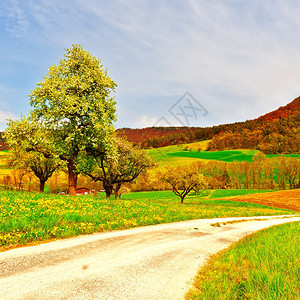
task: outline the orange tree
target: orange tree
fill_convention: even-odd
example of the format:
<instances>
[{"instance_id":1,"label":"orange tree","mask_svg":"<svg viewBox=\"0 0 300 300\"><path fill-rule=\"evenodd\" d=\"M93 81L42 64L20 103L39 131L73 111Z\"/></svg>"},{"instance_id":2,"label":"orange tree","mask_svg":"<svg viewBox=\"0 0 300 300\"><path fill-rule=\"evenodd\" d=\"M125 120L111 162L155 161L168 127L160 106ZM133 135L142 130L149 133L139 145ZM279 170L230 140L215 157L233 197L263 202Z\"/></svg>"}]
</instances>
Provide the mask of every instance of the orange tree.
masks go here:
<instances>
[{"instance_id":1,"label":"orange tree","mask_svg":"<svg viewBox=\"0 0 300 300\"><path fill-rule=\"evenodd\" d=\"M203 175L201 175L199 171L196 167L192 165L190 166L180 166L173 168L168 167L165 173L161 174L161 180L167 183L171 188L175 195L179 196L182 204L185 198L193 189L197 188L197 186L202 185L204 180Z\"/></svg>"}]
</instances>

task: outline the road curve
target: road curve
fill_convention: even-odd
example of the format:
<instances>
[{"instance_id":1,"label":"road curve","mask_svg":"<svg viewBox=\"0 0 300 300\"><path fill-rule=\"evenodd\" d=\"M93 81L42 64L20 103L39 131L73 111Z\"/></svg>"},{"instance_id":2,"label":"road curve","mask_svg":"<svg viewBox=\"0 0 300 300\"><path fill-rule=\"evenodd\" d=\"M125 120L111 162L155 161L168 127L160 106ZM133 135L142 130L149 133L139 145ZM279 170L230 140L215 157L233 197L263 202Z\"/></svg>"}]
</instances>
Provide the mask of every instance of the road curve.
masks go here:
<instances>
[{"instance_id":1,"label":"road curve","mask_svg":"<svg viewBox=\"0 0 300 300\"><path fill-rule=\"evenodd\" d=\"M225 218L198 220L142 227L126 230L100 233L52 242L40 245L16 249L0 253L0 299L102 299L183 299L184 295L190 287L194 276L210 255L227 247L235 241L255 231L274 225L295 221L300 221L300 216L288 218L278 217L256 217L261 221L250 218ZM244 222L228 224L218 227L210 225L219 222L225 222L233 220L248 220Z\"/></svg>"}]
</instances>

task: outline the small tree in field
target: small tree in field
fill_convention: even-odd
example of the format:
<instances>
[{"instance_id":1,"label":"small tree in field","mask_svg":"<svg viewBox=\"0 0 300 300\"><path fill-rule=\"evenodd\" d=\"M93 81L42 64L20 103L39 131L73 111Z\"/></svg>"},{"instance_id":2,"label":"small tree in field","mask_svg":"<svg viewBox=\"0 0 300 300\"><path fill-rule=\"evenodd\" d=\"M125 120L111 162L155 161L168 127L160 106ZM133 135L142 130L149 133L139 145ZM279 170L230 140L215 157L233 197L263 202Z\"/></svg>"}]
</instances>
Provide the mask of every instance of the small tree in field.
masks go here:
<instances>
[{"instance_id":1,"label":"small tree in field","mask_svg":"<svg viewBox=\"0 0 300 300\"><path fill-rule=\"evenodd\" d=\"M161 175L161 179L165 182L169 184L172 190L176 195L180 197L182 203L187 195L196 187L200 185L203 180L203 176L199 172L194 166L179 166L175 168L168 167L166 172Z\"/></svg>"},{"instance_id":2,"label":"small tree in field","mask_svg":"<svg viewBox=\"0 0 300 300\"><path fill-rule=\"evenodd\" d=\"M25 152L21 150L17 151L15 150L11 150L8 159L8 166L19 169L27 170L27 176L30 180L33 177L28 175L32 174L38 178L40 183L39 190L40 192L44 192L45 184L47 180L51 177L54 171L58 168L60 163L56 160L52 158L45 158L41 153L35 152ZM30 184L29 187L30 189Z\"/></svg>"},{"instance_id":3,"label":"small tree in field","mask_svg":"<svg viewBox=\"0 0 300 300\"><path fill-rule=\"evenodd\" d=\"M30 190L31 177L28 174L33 173L40 180L40 192L44 192L44 187L46 182L52 175L55 170L61 165L61 161L59 159L53 152L53 148L51 145L51 141L47 135L47 131L43 129L42 125L32 122L29 119L23 118L20 120L9 122L4 134L5 139L10 148L10 150L7 161L8 167L20 170L27 170L28 175L27 176L30 180L29 185Z\"/></svg>"}]
</instances>

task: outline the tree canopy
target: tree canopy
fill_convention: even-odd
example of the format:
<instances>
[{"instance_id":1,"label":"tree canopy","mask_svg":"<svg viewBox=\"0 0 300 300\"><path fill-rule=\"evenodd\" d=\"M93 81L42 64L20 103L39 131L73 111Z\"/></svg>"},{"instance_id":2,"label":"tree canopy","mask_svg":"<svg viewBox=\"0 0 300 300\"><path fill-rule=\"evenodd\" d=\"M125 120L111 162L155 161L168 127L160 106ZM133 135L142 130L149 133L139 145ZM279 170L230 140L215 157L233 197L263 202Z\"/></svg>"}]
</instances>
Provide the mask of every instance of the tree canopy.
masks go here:
<instances>
[{"instance_id":1,"label":"tree canopy","mask_svg":"<svg viewBox=\"0 0 300 300\"><path fill-rule=\"evenodd\" d=\"M114 142L117 152L115 157L112 157L109 152L98 155L84 155L82 158L82 164L78 168L83 167L83 172L96 182L101 181L105 190L107 198L109 198L114 190L116 198L120 195L118 194L122 184L134 181L141 173L154 166L152 159L142 150L134 149L128 141L115 137Z\"/></svg>"},{"instance_id":2,"label":"tree canopy","mask_svg":"<svg viewBox=\"0 0 300 300\"><path fill-rule=\"evenodd\" d=\"M94 57L88 52L84 50L81 45L73 45L71 49L67 49L63 59L61 59L58 65L54 65L49 68L49 72L30 94L30 103L33 108L30 112L30 119L36 124L40 124L48 132L56 154L67 163L69 179L69 193L73 195L76 193L76 188L78 172L76 165L79 156L81 152L90 153L98 152L96 153L112 152L113 146L110 140L110 135L114 131L113 124L116 118L116 113L115 102L111 94L116 89L116 84L107 74L108 71L104 70L100 60Z\"/></svg>"},{"instance_id":3,"label":"tree canopy","mask_svg":"<svg viewBox=\"0 0 300 300\"><path fill-rule=\"evenodd\" d=\"M171 188L175 195L179 196L181 200L181 203L183 203L184 199L193 189L203 185L203 180L204 182L203 176L195 165L190 165L188 166L180 166L173 168L168 167L165 173L161 174L161 180L167 183Z\"/></svg>"},{"instance_id":4,"label":"tree canopy","mask_svg":"<svg viewBox=\"0 0 300 300\"><path fill-rule=\"evenodd\" d=\"M53 150L53 145L47 131L43 128L42 124L31 122L28 118L22 117L21 120L14 121L12 120L9 122L4 134L5 139L10 148L8 163L9 167L26 170L31 170L40 182L40 191L44 193L45 182L51 177L53 173L61 164L61 162Z\"/></svg>"}]
</instances>

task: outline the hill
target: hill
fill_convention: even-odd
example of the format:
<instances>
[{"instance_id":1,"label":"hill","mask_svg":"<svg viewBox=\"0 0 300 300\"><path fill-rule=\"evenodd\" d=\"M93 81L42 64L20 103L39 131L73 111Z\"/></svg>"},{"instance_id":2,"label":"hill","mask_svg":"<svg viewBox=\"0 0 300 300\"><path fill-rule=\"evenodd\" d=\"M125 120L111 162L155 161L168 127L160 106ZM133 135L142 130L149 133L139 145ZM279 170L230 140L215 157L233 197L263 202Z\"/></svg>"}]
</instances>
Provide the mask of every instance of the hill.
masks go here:
<instances>
[{"instance_id":1,"label":"hill","mask_svg":"<svg viewBox=\"0 0 300 300\"><path fill-rule=\"evenodd\" d=\"M285 106L281 107L274 111L266 114L262 116L255 120L267 121L270 121L277 120L280 118L286 118L292 115L299 114L300 112L300 97L297 97L291 102Z\"/></svg>"},{"instance_id":2,"label":"hill","mask_svg":"<svg viewBox=\"0 0 300 300\"><path fill-rule=\"evenodd\" d=\"M181 127L150 127L146 128L138 129L125 128L119 129L117 130L119 134L125 136L129 142L136 143L134 144L141 143L148 139L161 137L177 133L185 133L197 130L197 128Z\"/></svg>"},{"instance_id":3,"label":"hill","mask_svg":"<svg viewBox=\"0 0 300 300\"><path fill-rule=\"evenodd\" d=\"M202 128L188 127L152 127L140 129L133 129L127 128L118 130L119 133L126 136L128 140L135 144L139 144L142 148L154 148L212 139L212 140L207 150L249 149L255 149L260 150L268 154L285 153L299 153L300 149L300 139L299 135L300 129L300 96L288 104L262 116L256 119L247 121Z\"/></svg>"}]
</instances>

